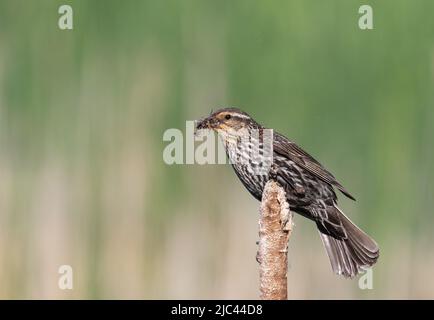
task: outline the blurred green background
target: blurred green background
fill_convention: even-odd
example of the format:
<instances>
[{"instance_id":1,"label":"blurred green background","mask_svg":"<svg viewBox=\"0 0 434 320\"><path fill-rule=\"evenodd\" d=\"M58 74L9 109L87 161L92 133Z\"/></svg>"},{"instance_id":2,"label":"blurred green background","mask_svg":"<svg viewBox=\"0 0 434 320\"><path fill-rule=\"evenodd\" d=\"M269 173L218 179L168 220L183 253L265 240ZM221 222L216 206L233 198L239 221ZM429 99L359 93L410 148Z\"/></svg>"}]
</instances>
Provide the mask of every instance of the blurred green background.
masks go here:
<instances>
[{"instance_id":1,"label":"blurred green background","mask_svg":"<svg viewBox=\"0 0 434 320\"><path fill-rule=\"evenodd\" d=\"M374 270L374 290L359 290L357 280L347 280L334 276L314 225L298 216L290 245L289 298L364 298L434 298L434 251L433 247L434 167L434 2L430 0L336 1L267 1L255 0L185 1L93 0L62 1L0 0L0 298L202 298L258 298L258 271L256 256L258 204L244 189L228 165L166 165L163 161L163 132L170 127L184 130L186 120L198 119L220 106L238 106L254 116L258 121L285 134L321 161L357 199L355 203L340 196L340 205L347 215L376 239L382 249L380 259ZM358 7L370 3L374 12L374 30L364 32L358 28ZM74 11L74 30L65 32L58 28L59 5L70 4ZM62 291L57 287L59 265L72 265L74 273L74 289Z\"/></svg>"}]
</instances>

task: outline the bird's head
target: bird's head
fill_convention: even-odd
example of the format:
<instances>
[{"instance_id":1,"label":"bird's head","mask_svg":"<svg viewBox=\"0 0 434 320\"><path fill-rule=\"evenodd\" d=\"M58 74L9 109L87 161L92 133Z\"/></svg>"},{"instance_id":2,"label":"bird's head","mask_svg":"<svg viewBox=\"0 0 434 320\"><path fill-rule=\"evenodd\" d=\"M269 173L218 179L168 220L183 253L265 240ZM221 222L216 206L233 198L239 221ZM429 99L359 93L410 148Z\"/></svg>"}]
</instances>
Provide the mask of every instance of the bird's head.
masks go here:
<instances>
[{"instance_id":1,"label":"bird's head","mask_svg":"<svg viewBox=\"0 0 434 320\"><path fill-rule=\"evenodd\" d=\"M231 137L241 137L247 134L252 130L261 128L261 126L246 113L238 109L234 108L224 108L218 110L214 112L209 116L205 118L198 121L196 127L198 129L210 129L216 131L220 135L226 140Z\"/></svg>"}]
</instances>

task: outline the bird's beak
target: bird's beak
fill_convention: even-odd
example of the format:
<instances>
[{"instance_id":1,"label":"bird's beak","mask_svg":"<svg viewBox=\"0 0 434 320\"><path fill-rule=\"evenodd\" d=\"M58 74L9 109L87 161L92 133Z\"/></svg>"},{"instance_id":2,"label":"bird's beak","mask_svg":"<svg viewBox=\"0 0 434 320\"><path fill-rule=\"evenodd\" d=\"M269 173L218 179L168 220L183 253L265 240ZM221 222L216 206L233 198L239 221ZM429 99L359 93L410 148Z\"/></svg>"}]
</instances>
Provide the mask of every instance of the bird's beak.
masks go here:
<instances>
[{"instance_id":1,"label":"bird's beak","mask_svg":"<svg viewBox=\"0 0 434 320\"><path fill-rule=\"evenodd\" d=\"M213 117L207 117L207 118L199 120L196 123L196 128L197 130L202 129L216 129L218 126L218 120Z\"/></svg>"}]
</instances>

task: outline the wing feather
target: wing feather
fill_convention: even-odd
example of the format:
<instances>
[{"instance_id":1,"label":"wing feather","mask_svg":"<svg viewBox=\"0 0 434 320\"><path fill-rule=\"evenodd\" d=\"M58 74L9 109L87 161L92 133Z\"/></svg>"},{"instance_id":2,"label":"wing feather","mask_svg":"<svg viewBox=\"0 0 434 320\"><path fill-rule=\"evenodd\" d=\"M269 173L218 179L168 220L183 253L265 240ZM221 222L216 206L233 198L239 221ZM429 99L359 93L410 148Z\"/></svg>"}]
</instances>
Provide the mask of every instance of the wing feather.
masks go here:
<instances>
[{"instance_id":1,"label":"wing feather","mask_svg":"<svg viewBox=\"0 0 434 320\"><path fill-rule=\"evenodd\" d=\"M334 186L350 199L355 200L355 199L336 179L332 174L328 171L316 160L310 155L293 142L290 141L282 135L276 132L274 134L274 141L273 148L276 153L287 157L293 161L298 165L308 171L312 174L317 177L321 180L333 186Z\"/></svg>"}]
</instances>

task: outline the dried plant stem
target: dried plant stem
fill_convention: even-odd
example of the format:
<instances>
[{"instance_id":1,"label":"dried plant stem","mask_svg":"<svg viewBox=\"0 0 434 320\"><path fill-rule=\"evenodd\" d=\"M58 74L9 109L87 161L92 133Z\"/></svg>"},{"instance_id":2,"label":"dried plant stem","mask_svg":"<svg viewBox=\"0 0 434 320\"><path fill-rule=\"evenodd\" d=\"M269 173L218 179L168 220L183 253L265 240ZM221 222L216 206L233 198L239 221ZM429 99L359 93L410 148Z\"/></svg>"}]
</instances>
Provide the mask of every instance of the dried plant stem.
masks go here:
<instances>
[{"instance_id":1,"label":"dried plant stem","mask_svg":"<svg viewBox=\"0 0 434 320\"><path fill-rule=\"evenodd\" d=\"M266 300L283 300L287 299L287 295L288 243L292 231L293 223L292 213L286 200L285 190L276 182L270 179L266 185L263 192L260 210L259 231L259 246L257 258L260 265L260 298Z\"/></svg>"}]
</instances>

